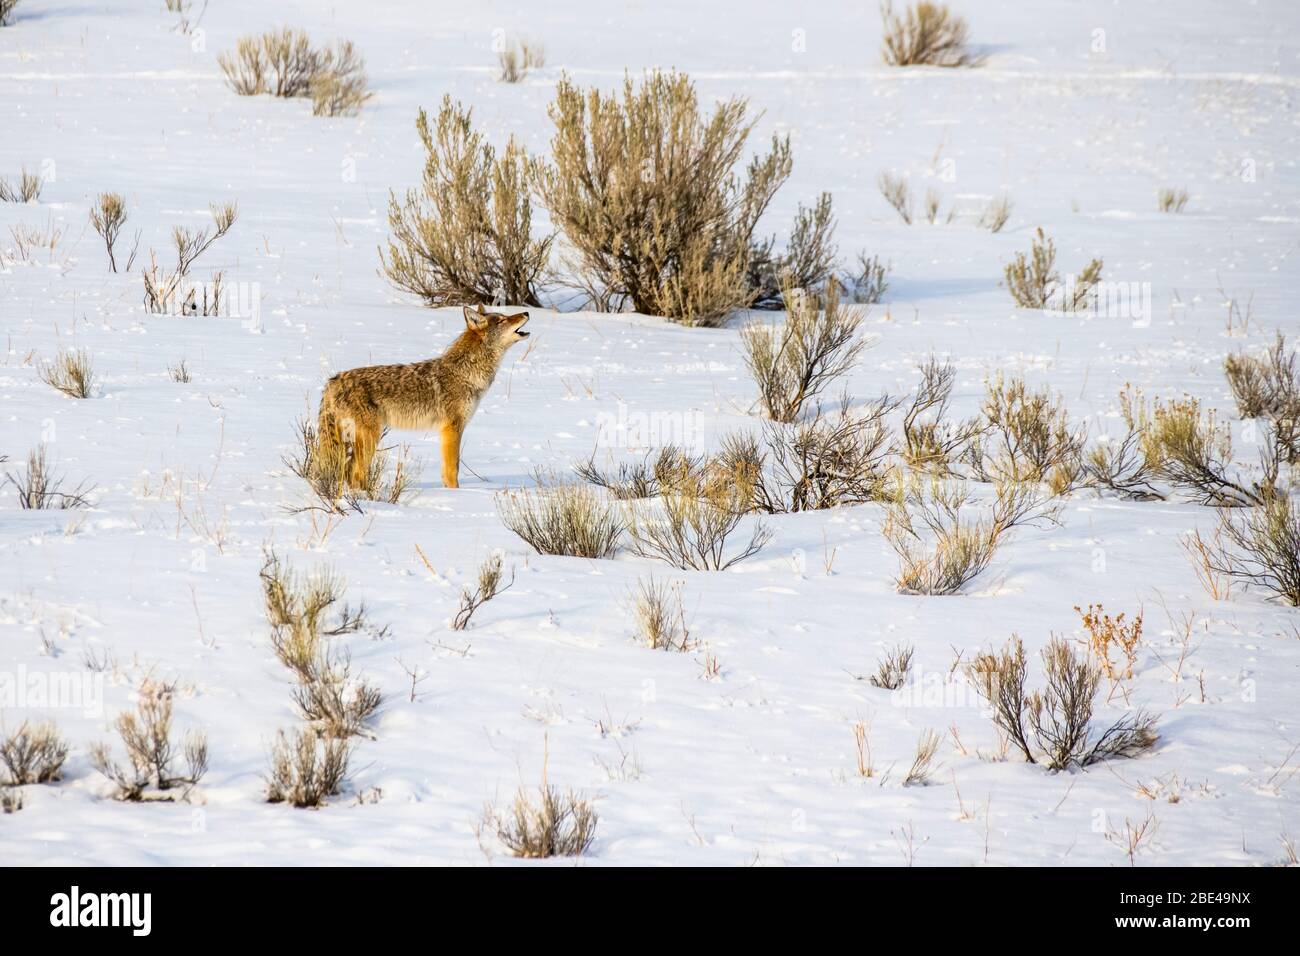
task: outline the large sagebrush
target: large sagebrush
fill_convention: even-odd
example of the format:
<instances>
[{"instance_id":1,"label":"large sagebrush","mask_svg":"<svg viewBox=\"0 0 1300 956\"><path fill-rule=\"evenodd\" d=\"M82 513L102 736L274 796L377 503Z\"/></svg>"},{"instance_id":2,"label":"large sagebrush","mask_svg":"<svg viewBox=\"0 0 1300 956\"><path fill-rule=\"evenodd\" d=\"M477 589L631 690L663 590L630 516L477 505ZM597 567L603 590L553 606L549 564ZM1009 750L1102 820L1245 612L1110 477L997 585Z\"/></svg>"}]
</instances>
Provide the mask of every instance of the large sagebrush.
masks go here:
<instances>
[{"instance_id":1,"label":"large sagebrush","mask_svg":"<svg viewBox=\"0 0 1300 956\"><path fill-rule=\"evenodd\" d=\"M432 121L423 109L418 114L416 126L425 151L425 164L420 188L408 192L403 200L390 196L389 221L393 234L382 260L386 275L395 286L418 295L430 306L465 305L496 301L538 307L538 286L548 262L552 236L533 238L527 155L512 137L500 155L472 125L472 112L447 96Z\"/></svg>"},{"instance_id":2,"label":"large sagebrush","mask_svg":"<svg viewBox=\"0 0 1300 956\"><path fill-rule=\"evenodd\" d=\"M727 99L705 114L693 83L681 72L648 72L639 83L627 76L621 94L581 89L567 76L561 78L549 113L555 125L551 163L536 164L536 185L552 218L572 248L584 285L609 301L689 325L719 325L733 310L750 304L754 295L748 280L752 236L759 218L791 170L789 139L774 137L769 151L751 159L742 176L737 170L755 122L743 97Z\"/></svg>"}]
</instances>

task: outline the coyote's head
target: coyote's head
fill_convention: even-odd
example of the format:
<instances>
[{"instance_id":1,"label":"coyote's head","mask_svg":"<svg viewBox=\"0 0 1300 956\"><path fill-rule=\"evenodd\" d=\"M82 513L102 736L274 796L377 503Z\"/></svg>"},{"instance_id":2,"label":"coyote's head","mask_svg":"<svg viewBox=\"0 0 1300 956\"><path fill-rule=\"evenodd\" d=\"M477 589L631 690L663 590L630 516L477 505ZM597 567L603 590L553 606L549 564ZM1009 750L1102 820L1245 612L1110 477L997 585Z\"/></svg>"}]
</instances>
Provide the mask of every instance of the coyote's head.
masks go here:
<instances>
[{"instance_id":1,"label":"coyote's head","mask_svg":"<svg viewBox=\"0 0 1300 956\"><path fill-rule=\"evenodd\" d=\"M464 316L468 330L483 337L486 342L503 350L530 335L522 328L529 320L528 312L509 315L499 313L485 312L481 304L472 308L464 307Z\"/></svg>"}]
</instances>

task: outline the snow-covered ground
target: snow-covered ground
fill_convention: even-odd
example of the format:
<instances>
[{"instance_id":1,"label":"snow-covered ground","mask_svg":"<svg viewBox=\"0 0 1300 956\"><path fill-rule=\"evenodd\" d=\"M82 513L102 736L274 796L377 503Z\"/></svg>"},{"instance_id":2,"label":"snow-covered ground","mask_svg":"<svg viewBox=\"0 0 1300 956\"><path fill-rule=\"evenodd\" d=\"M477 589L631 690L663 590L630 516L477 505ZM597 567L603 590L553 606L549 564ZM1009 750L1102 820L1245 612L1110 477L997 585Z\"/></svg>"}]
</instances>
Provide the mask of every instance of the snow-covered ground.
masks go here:
<instances>
[{"instance_id":1,"label":"snow-covered ground","mask_svg":"<svg viewBox=\"0 0 1300 956\"><path fill-rule=\"evenodd\" d=\"M761 227L784 236L797 204L833 192L844 259L863 249L892 263L891 290L867 321L876 342L846 382L859 397L909 390L924 356L950 356L959 371L954 415L974 412L987 377L1001 369L1053 387L1094 434L1115 430L1121 385L1164 396L1189 393L1232 416L1220 362L1228 350L1263 347L1278 327L1295 334L1300 217L1300 8L1290 1L957 2L988 60L979 70L891 70L879 64L879 22L874 3L494 2L214 2L188 37L159 1L24 0L0 35L0 178L26 167L47 177L39 203L0 203L0 248L18 225L62 230L56 252L0 267L0 453L11 471L42 441L61 472L96 485L89 511L20 511L11 486L0 492L0 679L86 681L90 702L10 700L0 724L50 716L74 745L62 783L26 788L24 810L0 817L0 863L467 863L487 860L474 831L485 805L538 780L546 749L550 781L595 795L601 823L587 864L1129 864L1114 834L1156 818L1136 863L1245 865L1282 861L1282 835L1300 836L1300 614L1252 591L1215 603L1199 586L1178 539L1215 516L1197 505L1072 494L1059 527L1020 530L963 597L901 596L878 505L774 518L772 543L727 573L680 572L625 552L606 562L536 555L498 521L493 493L589 455L602 421L643 415L710 451L721 431L757 424L735 330L684 329L653 317L534 310L530 346L515 348L467 434L462 489L441 488L433 436L404 434L424 468L416 500L370 507L329 531L285 510L303 494L280 460L334 370L437 355L462 328L458 310L430 310L395 292L377 272L389 191L414 185L422 164L413 116L451 92L498 143L511 134L543 153L551 132L545 109L561 71L605 87L653 65L689 71L706 98L745 94L763 114L754 141L789 132L795 168ZM1054 633L1078 636L1076 603L1146 614L1147 632L1129 699L1161 715L1155 753L1068 774L991 756L997 736L952 661L1019 633L1033 657ZM276 729L296 726L289 675L272 654L257 575L267 541L297 568L332 565L386 633L339 638L387 700L357 751L349 790L318 813L265 804L262 776ZM239 222L198 264L257 292L261 322L145 315L139 272L112 274L86 215L92 197L121 191L144 249L165 248L172 225L205 225L209 201L239 200ZM176 726L207 731L212 767L190 803L119 803L86 757L148 673L177 682ZM282 24L357 43L377 95L358 118L313 118L308 102L234 96L215 63L240 35ZM1058 317L1012 307L1001 268L1043 225L1068 269L1101 255L1108 280L1151 284L1150 319ZM721 663L720 679L703 680L702 654L655 652L633 642L628 589L650 571L683 582L691 628ZM950 224L903 226L875 189L882 169L903 173L959 211ZM448 627L460 589L498 548L518 580L459 634ZM40 382L37 366L64 346L88 350L101 380L93 399L73 401ZM517 86L495 81L495 30L543 42L548 64ZM899 696L859 680L896 643L913 643L919 688ZM920 733L945 735L930 786L901 786ZM1016 203L1008 227L995 235L973 224L981 204L1005 191ZM857 776L853 724L867 723L877 775ZM1165 185L1190 191L1183 215L1158 213L1154 194ZM1247 329L1228 330L1228 298L1253 312ZM1176 625L1193 619L1179 681ZM1232 420L1239 456L1254 459L1249 430ZM185 359L194 380L172 382L167 366Z\"/></svg>"}]
</instances>

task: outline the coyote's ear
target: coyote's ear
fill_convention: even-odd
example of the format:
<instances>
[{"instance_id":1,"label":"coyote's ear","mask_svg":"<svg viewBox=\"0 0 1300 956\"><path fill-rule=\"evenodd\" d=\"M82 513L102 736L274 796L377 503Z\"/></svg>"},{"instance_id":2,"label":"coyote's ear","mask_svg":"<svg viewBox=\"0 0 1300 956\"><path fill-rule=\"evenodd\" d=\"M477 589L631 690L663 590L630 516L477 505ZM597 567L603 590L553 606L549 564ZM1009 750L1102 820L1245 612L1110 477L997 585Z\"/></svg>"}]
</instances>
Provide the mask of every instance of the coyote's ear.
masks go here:
<instances>
[{"instance_id":1,"label":"coyote's ear","mask_svg":"<svg viewBox=\"0 0 1300 956\"><path fill-rule=\"evenodd\" d=\"M486 328L488 324L487 316L482 312L481 305L472 310L468 307L464 307L463 311L467 327L473 330L480 331Z\"/></svg>"}]
</instances>

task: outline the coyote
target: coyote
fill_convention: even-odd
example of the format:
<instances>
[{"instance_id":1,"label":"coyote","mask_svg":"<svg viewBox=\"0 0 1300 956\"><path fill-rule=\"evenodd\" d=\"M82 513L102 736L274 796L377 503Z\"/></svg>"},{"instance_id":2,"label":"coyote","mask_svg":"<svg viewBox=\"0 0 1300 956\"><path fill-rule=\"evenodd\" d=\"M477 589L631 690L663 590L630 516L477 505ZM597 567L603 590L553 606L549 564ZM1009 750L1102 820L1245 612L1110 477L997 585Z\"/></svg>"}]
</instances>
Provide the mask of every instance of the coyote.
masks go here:
<instances>
[{"instance_id":1,"label":"coyote","mask_svg":"<svg viewBox=\"0 0 1300 956\"><path fill-rule=\"evenodd\" d=\"M362 367L339 373L328 381L321 400L318 429L323 453L342 445L349 466L347 481L353 488L364 485L382 432L387 427L402 429L440 429L444 486L458 488L459 457L463 432L495 376L507 349L530 334L522 328L529 318L527 311L513 315L486 312L479 306L464 309L466 329L440 357L407 364Z\"/></svg>"}]
</instances>

